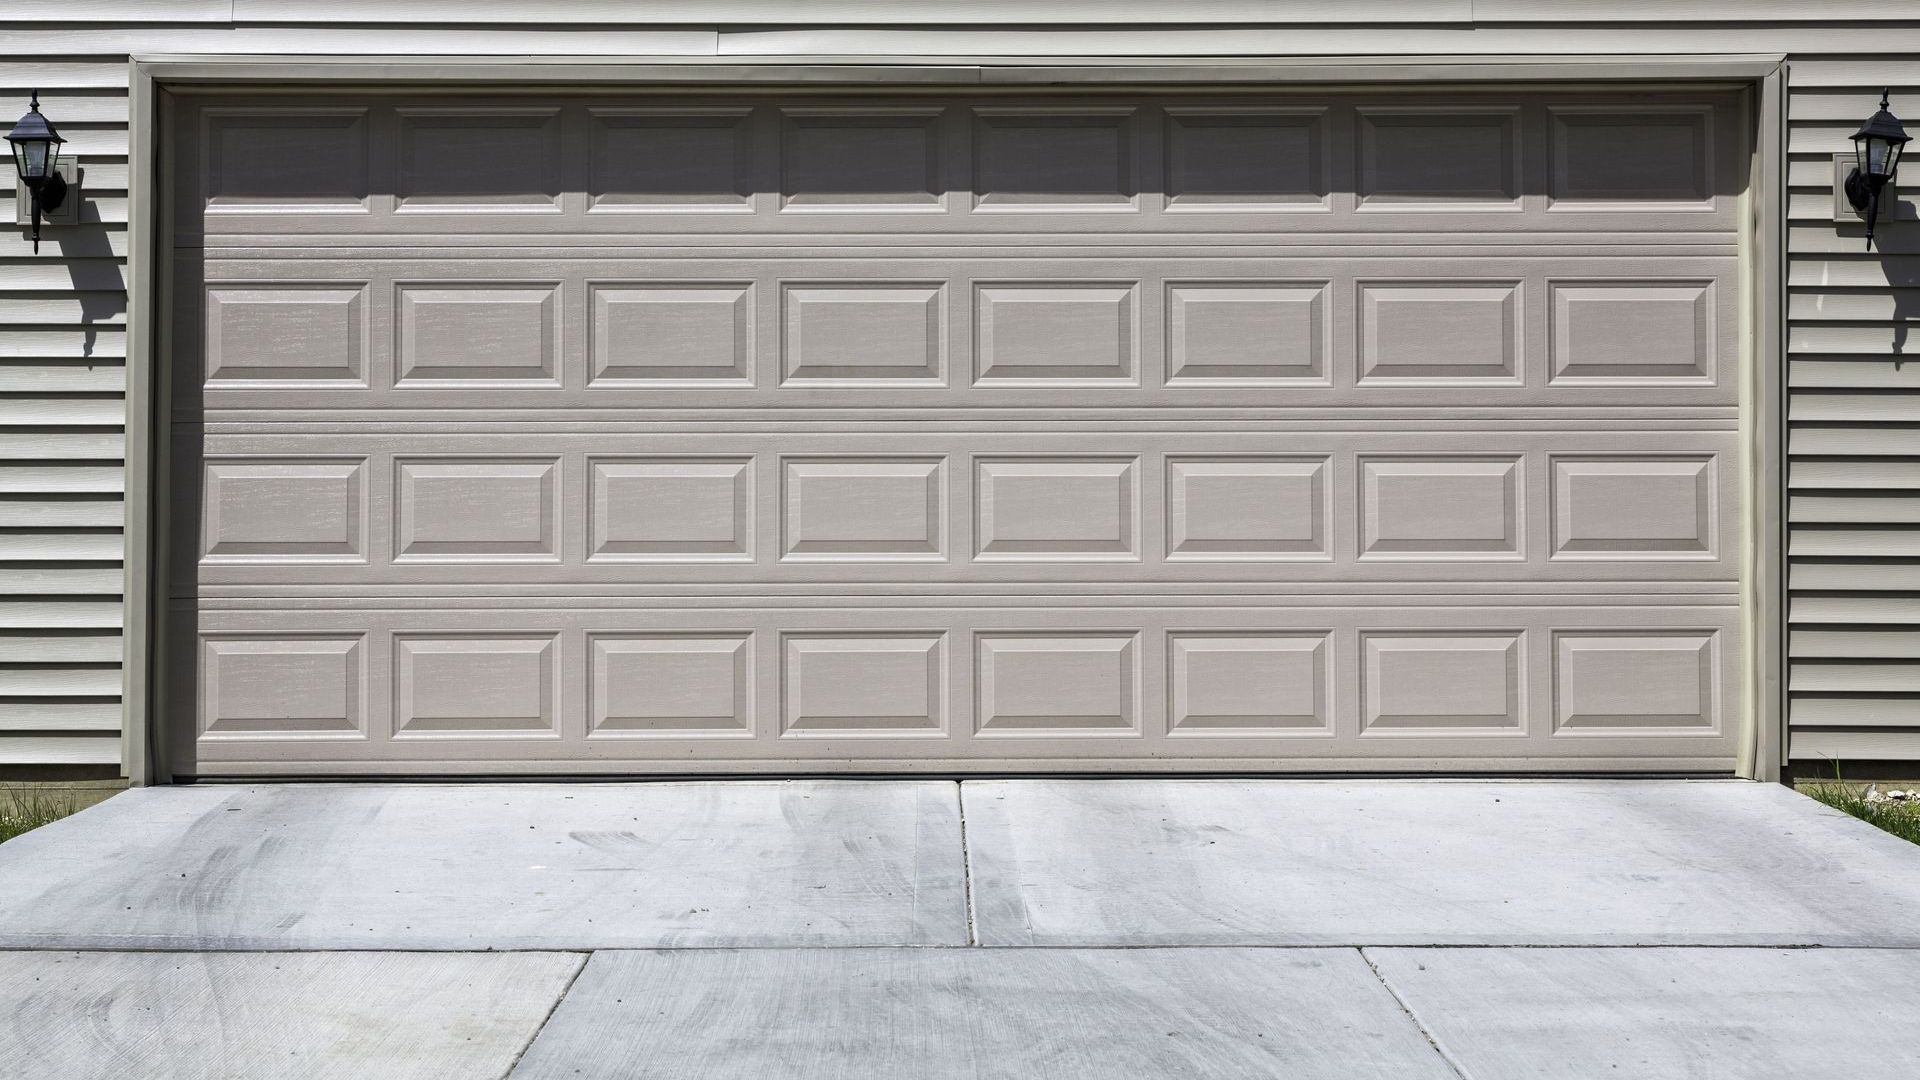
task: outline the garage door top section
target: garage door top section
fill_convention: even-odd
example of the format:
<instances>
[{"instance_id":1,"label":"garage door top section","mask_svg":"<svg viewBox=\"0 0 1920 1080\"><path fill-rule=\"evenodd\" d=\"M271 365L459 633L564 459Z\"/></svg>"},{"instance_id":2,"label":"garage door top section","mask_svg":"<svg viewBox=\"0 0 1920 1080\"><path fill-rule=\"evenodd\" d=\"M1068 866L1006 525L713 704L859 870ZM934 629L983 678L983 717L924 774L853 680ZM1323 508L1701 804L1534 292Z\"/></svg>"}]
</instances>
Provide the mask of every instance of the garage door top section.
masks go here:
<instances>
[{"instance_id":1,"label":"garage door top section","mask_svg":"<svg viewBox=\"0 0 1920 1080\"><path fill-rule=\"evenodd\" d=\"M686 771L737 768L1726 768L1736 721L1737 330L1742 109L1731 94L956 97L182 98L176 104L172 637L168 699L174 768L189 773Z\"/></svg>"}]
</instances>

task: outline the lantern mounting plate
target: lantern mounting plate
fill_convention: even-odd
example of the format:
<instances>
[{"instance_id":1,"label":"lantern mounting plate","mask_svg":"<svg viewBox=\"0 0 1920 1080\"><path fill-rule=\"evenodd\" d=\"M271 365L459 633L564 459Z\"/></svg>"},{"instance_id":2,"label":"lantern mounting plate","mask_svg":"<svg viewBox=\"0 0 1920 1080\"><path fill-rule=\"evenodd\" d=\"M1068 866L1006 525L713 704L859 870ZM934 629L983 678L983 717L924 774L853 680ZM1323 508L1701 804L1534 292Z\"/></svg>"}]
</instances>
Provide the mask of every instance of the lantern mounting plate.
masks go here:
<instances>
[{"instance_id":1,"label":"lantern mounting plate","mask_svg":"<svg viewBox=\"0 0 1920 1080\"><path fill-rule=\"evenodd\" d=\"M74 225L79 223L80 193L80 171L74 161L64 158L56 163L54 172L66 183L65 194L58 207L50 210L43 207L41 211L41 224L49 226ZM16 222L22 224L30 223L33 207L33 195L24 181L16 178Z\"/></svg>"},{"instance_id":2,"label":"lantern mounting plate","mask_svg":"<svg viewBox=\"0 0 1920 1080\"><path fill-rule=\"evenodd\" d=\"M1854 152L1834 153L1833 206L1833 222L1837 224L1857 224L1864 220L1864 212L1854 208L1846 190L1847 177L1854 171L1857 161ZM1899 197L1895 188L1890 186L1883 191L1878 218L1879 223L1920 221L1920 206L1910 199Z\"/></svg>"}]
</instances>

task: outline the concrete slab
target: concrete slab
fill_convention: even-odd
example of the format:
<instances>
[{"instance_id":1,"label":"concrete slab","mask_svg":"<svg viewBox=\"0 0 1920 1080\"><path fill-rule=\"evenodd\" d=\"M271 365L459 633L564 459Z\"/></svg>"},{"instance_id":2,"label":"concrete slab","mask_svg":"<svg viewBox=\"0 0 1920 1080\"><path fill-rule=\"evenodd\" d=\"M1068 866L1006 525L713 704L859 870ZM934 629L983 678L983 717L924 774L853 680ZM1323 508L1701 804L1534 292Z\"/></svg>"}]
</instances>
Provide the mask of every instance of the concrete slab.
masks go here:
<instances>
[{"instance_id":1,"label":"concrete slab","mask_svg":"<svg viewBox=\"0 0 1920 1080\"><path fill-rule=\"evenodd\" d=\"M764 1080L769 1077L911 1077L915 1080L1217 1078L1456 1080L1445 1064L1353 950L837 950L598 952L516 1070L512 1080L646 1077L650 1080Z\"/></svg>"},{"instance_id":2,"label":"concrete slab","mask_svg":"<svg viewBox=\"0 0 1920 1080\"><path fill-rule=\"evenodd\" d=\"M0 952L0 1061L7 1076L115 1080L133 1077L335 1080L414 1080L503 1076L530 1041L585 959L582 955L554 953L481 954L60 953Z\"/></svg>"},{"instance_id":3,"label":"concrete slab","mask_svg":"<svg viewBox=\"0 0 1920 1080\"><path fill-rule=\"evenodd\" d=\"M963 788L978 939L984 945L1740 944L1920 945L1920 849L1776 785L1734 782L1133 781L970 781Z\"/></svg>"},{"instance_id":4,"label":"concrete slab","mask_svg":"<svg viewBox=\"0 0 1920 1080\"><path fill-rule=\"evenodd\" d=\"M1920 1010L1920 953L1888 950L1657 949L1368 949L1368 956L1440 1047L1473 1080L1610 1078L1752 1080L1904 1080L1920 1071L1920 1040L1913 1023Z\"/></svg>"},{"instance_id":5,"label":"concrete slab","mask_svg":"<svg viewBox=\"0 0 1920 1080\"><path fill-rule=\"evenodd\" d=\"M255 949L578 949L688 945L961 944L967 940L956 787L948 782L785 781L590 785L262 785L140 789L0 846L0 947Z\"/></svg>"}]
</instances>

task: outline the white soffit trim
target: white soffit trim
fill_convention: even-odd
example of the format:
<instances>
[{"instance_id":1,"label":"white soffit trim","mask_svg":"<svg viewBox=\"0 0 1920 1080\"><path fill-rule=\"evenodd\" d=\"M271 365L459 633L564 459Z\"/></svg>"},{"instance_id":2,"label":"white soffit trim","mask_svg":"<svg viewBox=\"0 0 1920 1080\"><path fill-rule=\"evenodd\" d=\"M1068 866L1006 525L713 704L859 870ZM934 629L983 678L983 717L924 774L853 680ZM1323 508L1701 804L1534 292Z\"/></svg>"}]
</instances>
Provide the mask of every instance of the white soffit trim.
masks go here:
<instances>
[{"instance_id":1,"label":"white soffit trim","mask_svg":"<svg viewBox=\"0 0 1920 1080\"><path fill-rule=\"evenodd\" d=\"M1038 57L998 58L886 56L826 57L569 57L185 56L160 54L135 57L133 61L167 84L258 82L292 85L341 81L417 83L532 81L551 84L810 83L845 84L1018 85L1128 83L1362 83L1667 80L1693 82L1717 80L1750 81L1773 73L1785 58L1777 54L1531 57L1152 57L1148 58Z\"/></svg>"}]
</instances>

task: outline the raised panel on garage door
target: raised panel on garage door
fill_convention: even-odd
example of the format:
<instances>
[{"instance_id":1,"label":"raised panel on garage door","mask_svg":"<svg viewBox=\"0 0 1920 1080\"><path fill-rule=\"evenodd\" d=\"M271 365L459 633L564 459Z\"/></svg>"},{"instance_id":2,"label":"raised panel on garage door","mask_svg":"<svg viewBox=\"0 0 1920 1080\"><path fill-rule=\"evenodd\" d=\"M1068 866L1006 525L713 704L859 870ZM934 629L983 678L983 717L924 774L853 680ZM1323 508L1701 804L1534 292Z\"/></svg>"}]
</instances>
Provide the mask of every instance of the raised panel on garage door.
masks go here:
<instances>
[{"instance_id":1,"label":"raised panel on garage door","mask_svg":"<svg viewBox=\"0 0 1920 1080\"><path fill-rule=\"evenodd\" d=\"M592 95L316 94L273 101L177 101L166 684L167 765L186 776L1056 770L1727 771L1747 709L1739 694L1739 223L1746 114L1738 96L1709 91L1320 92L1279 93Z\"/></svg>"}]
</instances>

